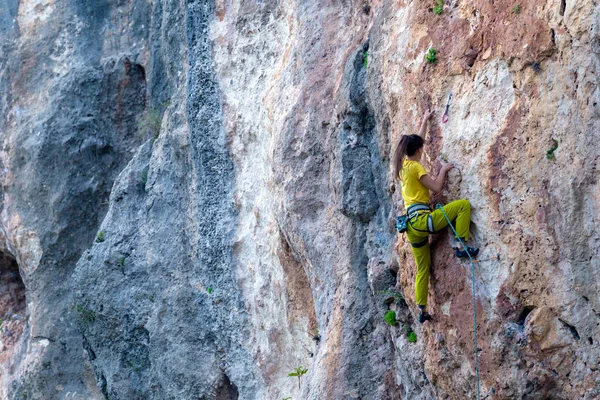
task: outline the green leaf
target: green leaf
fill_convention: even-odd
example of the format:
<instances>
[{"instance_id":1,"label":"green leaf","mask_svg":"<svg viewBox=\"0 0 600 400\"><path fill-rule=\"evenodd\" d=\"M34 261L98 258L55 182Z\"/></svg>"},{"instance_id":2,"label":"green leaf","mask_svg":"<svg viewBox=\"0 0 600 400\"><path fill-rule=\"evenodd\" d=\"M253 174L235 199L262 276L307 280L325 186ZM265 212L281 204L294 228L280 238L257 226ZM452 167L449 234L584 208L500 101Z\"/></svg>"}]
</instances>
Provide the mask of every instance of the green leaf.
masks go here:
<instances>
[{"instance_id":1,"label":"green leaf","mask_svg":"<svg viewBox=\"0 0 600 400\"><path fill-rule=\"evenodd\" d=\"M301 366L295 368L295 370L287 375L289 376L301 376L305 374L308 370L308 369Z\"/></svg>"}]
</instances>

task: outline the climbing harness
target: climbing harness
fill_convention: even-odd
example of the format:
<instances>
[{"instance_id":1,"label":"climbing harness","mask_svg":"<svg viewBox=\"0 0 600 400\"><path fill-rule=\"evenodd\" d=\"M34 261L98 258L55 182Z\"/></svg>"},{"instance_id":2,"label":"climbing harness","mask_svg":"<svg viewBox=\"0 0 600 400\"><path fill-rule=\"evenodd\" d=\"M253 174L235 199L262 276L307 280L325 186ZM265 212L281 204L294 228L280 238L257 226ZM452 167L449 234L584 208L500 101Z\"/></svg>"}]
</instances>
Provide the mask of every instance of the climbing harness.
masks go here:
<instances>
[{"instance_id":1,"label":"climbing harness","mask_svg":"<svg viewBox=\"0 0 600 400\"><path fill-rule=\"evenodd\" d=\"M448 114L451 101L453 97L453 93L450 93L447 104L446 105L445 111L442 117L442 123L446 123L448 120Z\"/></svg>"},{"instance_id":2,"label":"climbing harness","mask_svg":"<svg viewBox=\"0 0 600 400\"><path fill-rule=\"evenodd\" d=\"M416 228L412 225L412 220L420 215L418 211L426 211L431 213L431 208L426 204L417 203L410 206L407 211L407 218L408 222L415 231L422 232L426 232L430 234L436 233L434 229L433 222L431 215L428 215L427 220L427 230L423 230ZM421 246L413 246L414 247L423 247ZM425 242L420 243L423 245Z\"/></svg>"},{"instance_id":3,"label":"climbing harness","mask_svg":"<svg viewBox=\"0 0 600 400\"><path fill-rule=\"evenodd\" d=\"M411 216L412 217L414 215L410 215L420 211L431 211L430 205L418 203L412 205L408 207L407 211L407 215Z\"/></svg>"},{"instance_id":4,"label":"climbing harness","mask_svg":"<svg viewBox=\"0 0 600 400\"><path fill-rule=\"evenodd\" d=\"M422 204L414 204L408 207L407 211L405 215L397 216L396 219L396 225L399 233L403 233L406 232L408 224L409 224L411 219L413 219L419 215L419 211L427 211L431 212L431 208L426 204ZM434 233L429 230L429 220L428 222L428 233ZM413 227L416 231L427 232L418 229Z\"/></svg>"},{"instance_id":5,"label":"climbing harness","mask_svg":"<svg viewBox=\"0 0 600 400\"><path fill-rule=\"evenodd\" d=\"M471 262L471 270L472 290L473 306L474 328L474 343L475 365L476 386L477 392L477 400L480 400L480 394L479 371L478 359L477 336L476 301L475 296L475 262L471 256L470 252L467 251L467 254ZM465 250L467 247L456 231L449 218L445 212L441 204L437 204L435 208L441 210L448 223L455 235Z\"/></svg>"}]
</instances>

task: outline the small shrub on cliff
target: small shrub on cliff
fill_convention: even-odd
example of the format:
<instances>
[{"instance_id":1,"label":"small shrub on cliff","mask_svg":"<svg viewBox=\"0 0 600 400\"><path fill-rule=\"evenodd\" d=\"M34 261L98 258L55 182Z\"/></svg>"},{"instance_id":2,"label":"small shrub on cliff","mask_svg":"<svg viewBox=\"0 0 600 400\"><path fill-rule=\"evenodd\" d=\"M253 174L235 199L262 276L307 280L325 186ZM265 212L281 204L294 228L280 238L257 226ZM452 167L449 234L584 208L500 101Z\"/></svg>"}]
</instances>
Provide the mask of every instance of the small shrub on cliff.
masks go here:
<instances>
[{"instance_id":1,"label":"small shrub on cliff","mask_svg":"<svg viewBox=\"0 0 600 400\"><path fill-rule=\"evenodd\" d=\"M365 69L367 68L368 60L368 50L363 52L363 65Z\"/></svg>"},{"instance_id":2,"label":"small shrub on cliff","mask_svg":"<svg viewBox=\"0 0 600 400\"><path fill-rule=\"evenodd\" d=\"M395 290L387 289L389 290L384 290L376 292L376 294L384 295L388 295L393 297L395 303L401 306L405 304L405 300L402 293L399 292Z\"/></svg>"},{"instance_id":3,"label":"small shrub on cliff","mask_svg":"<svg viewBox=\"0 0 600 400\"><path fill-rule=\"evenodd\" d=\"M437 52L434 48L430 48L426 54L425 58L428 63L436 63L437 61L436 52Z\"/></svg>"},{"instance_id":4,"label":"small shrub on cliff","mask_svg":"<svg viewBox=\"0 0 600 400\"><path fill-rule=\"evenodd\" d=\"M396 319L396 315L395 311L391 310L390 310L386 312L385 317L384 317L386 322L391 326L394 326L398 324L398 322Z\"/></svg>"},{"instance_id":5,"label":"small shrub on cliff","mask_svg":"<svg viewBox=\"0 0 600 400\"><path fill-rule=\"evenodd\" d=\"M300 366L295 369L295 370L288 374L288 376L292 377L294 376L298 377L299 385L299 390L300 388L300 382L301 376L307 373L308 369L301 366Z\"/></svg>"},{"instance_id":6,"label":"small shrub on cliff","mask_svg":"<svg viewBox=\"0 0 600 400\"><path fill-rule=\"evenodd\" d=\"M413 330L411 326L407 324L405 324L404 327L403 327L406 334L409 342L412 343L416 343L417 339L417 335L416 334Z\"/></svg>"},{"instance_id":7,"label":"small shrub on cliff","mask_svg":"<svg viewBox=\"0 0 600 400\"><path fill-rule=\"evenodd\" d=\"M148 170L147 168L143 170L141 174L141 182L142 186L146 186L148 178Z\"/></svg>"},{"instance_id":8,"label":"small shrub on cliff","mask_svg":"<svg viewBox=\"0 0 600 400\"><path fill-rule=\"evenodd\" d=\"M367 16L370 12L371 8L369 2L369 0L365 0L363 6L363 11Z\"/></svg>"},{"instance_id":9,"label":"small shrub on cliff","mask_svg":"<svg viewBox=\"0 0 600 400\"><path fill-rule=\"evenodd\" d=\"M101 230L97 235L96 241L99 243L104 242L105 240L105 234L104 230Z\"/></svg>"},{"instance_id":10,"label":"small shrub on cliff","mask_svg":"<svg viewBox=\"0 0 600 400\"><path fill-rule=\"evenodd\" d=\"M149 132L152 136L154 142L158 137L162 121L162 111L154 109L148 109L144 114L138 121L138 127L140 130Z\"/></svg>"},{"instance_id":11,"label":"small shrub on cliff","mask_svg":"<svg viewBox=\"0 0 600 400\"><path fill-rule=\"evenodd\" d=\"M433 12L438 15L441 15L443 12L443 0L437 0L437 5L433 7Z\"/></svg>"},{"instance_id":12,"label":"small shrub on cliff","mask_svg":"<svg viewBox=\"0 0 600 400\"><path fill-rule=\"evenodd\" d=\"M408 341L411 343L416 343L417 339L417 336L415 332L413 331L408 334Z\"/></svg>"},{"instance_id":13,"label":"small shrub on cliff","mask_svg":"<svg viewBox=\"0 0 600 400\"><path fill-rule=\"evenodd\" d=\"M549 160L555 160L554 152L558 147L558 142L556 139L552 139L553 143L553 144L552 148L546 151L546 158Z\"/></svg>"},{"instance_id":14,"label":"small shrub on cliff","mask_svg":"<svg viewBox=\"0 0 600 400\"><path fill-rule=\"evenodd\" d=\"M84 306L79 304L75 306L80 318L84 321L88 323L90 323L94 322L95 318L95 313L91 310L88 309Z\"/></svg>"},{"instance_id":15,"label":"small shrub on cliff","mask_svg":"<svg viewBox=\"0 0 600 400\"><path fill-rule=\"evenodd\" d=\"M318 327L314 327L313 331L312 340L313 340L318 343L320 340L321 339L320 334Z\"/></svg>"},{"instance_id":16,"label":"small shrub on cliff","mask_svg":"<svg viewBox=\"0 0 600 400\"><path fill-rule=\"evenodd\" d=\"M516 14L520 14L521 9L520 8L520 4L518 4L513 7L513 12Z\"/></svg>"}]
</instances>

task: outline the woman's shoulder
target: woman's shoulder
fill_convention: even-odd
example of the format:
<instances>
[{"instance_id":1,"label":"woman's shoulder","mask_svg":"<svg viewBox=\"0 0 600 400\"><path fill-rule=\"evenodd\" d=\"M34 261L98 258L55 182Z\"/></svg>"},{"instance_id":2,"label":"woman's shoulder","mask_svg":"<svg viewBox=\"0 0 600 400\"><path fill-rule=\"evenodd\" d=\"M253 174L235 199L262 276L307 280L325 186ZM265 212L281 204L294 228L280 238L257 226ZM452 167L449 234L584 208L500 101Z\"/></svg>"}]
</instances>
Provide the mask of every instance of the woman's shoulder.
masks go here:
<instances>
[{"instance_id":1,"label":"woman's shoulder","mask_svg":"<svg viewBox=\"0 0 600 400\"><path fill-rule=\"evenodd\" d=\"M424 175L428 173L420 162L416 161L406 160L403 166L402 174L407 177L411 176L409 177L415 176L418 180Z\"/></svg>"},{"instance_id":2,"label":"woman's shoulder","mask_svg":"<svg viewBox=\"0 0 600 400\"><path fill-rule=\"evenodd\" d=\"M403 168L410 169L412 169L419 168L417 169L424 168L420 162L411 160L405 160L403 164Z\"/></svg>"}]
</instances>

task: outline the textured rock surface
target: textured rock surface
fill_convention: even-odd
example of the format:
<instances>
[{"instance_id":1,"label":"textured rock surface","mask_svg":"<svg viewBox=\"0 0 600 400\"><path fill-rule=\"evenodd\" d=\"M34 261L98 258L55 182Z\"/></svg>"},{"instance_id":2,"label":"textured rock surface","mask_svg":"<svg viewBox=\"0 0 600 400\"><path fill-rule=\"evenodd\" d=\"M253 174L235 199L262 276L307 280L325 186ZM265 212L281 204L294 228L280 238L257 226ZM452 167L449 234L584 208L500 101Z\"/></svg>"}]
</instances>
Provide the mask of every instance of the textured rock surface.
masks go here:
<instances>
[{"instance_id":1,"label":"textured rock surface","mask_svg":"<svg viewBox=\"0 0 600 400\"><path fill-rule=\"evenodd\" d=\"M2 201L0 216L0 399L282 399L462 399L475 397L470 266L453 260L448 233L432 236L433 261L429 301L435 320L422 326L414 323L414 263L408 246L395 234L393 217L403 209L389 159L400 134L413 133L424 109L437 110L429 130L425 166L435 174L443 158L455 163L444 192L433 197L437 203L467 197L473 205L472 232L485 257L500 254L501 261L477 264L476 293L482 394L495 389L494 399L600 398L599 233L600 188L597 181L600 131L600 8L595 0L522 1L518 13L509 1L448 1L441 16L434 14L428 1L314 2L165 1L6 0L0 4L0 118ZM448 124L438 123L449 93L454 93ZM382 318L388 309L395 310L400 325L388 326ZM437 49L438 63L428 65L423 57L430 46ZM287 375L300 364L309 370L300 380ZM417 344L408 342L408 331L415 329Z\"/></svg>"}]
</instances>

